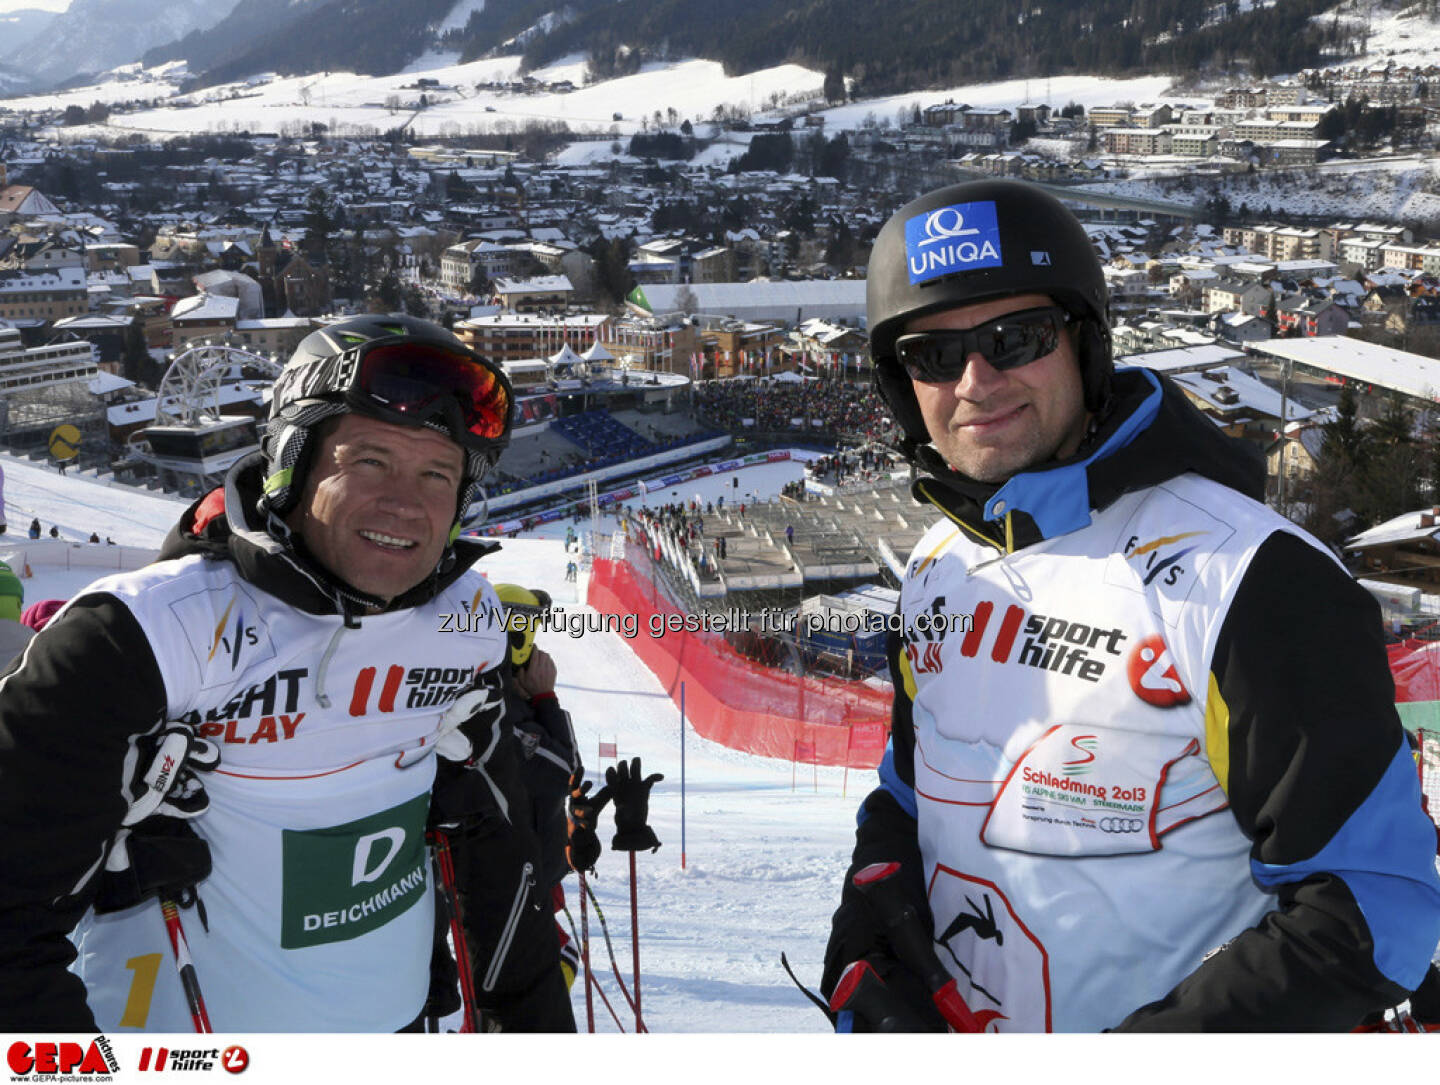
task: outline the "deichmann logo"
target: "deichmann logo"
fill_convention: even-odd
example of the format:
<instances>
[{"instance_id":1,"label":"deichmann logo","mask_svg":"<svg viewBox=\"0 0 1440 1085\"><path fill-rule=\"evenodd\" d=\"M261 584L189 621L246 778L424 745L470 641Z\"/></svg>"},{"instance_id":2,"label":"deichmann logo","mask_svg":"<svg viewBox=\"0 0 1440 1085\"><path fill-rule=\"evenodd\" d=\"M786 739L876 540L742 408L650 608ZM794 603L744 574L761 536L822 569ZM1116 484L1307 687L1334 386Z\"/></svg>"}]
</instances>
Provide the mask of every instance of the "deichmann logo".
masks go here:
<instances>
[{"instance_id":1,"label":"deichmann logo","mask_svg":"<svg viewBox=\"0 0 1440 1085\"><path fill-rule=\"evenodd\" d=\"M972 203L948 205L911 218L905 224L907 267L911 285L957 272L1003 265L996 208L993 200Z\"/></svg>"},{"instance_id":2,"label":"deichmann logo","mask_svg":"<svg viewBox=\"0 0 1440 1085\"><path fill-rule=\"evenodd\" d=\"M54 1042L42 1041L31 1044L25 1041L16 1041L7 1048L7 1064L17 1079L44 1081L58 1075L66 1075L68 1080L73 1080L82 1075L90 1075L92 1080L107 1080L119 1070L119 1063L108 1040L102 1035L97 1037L86 1047L74 1042Z\"/></svg>"},{"instance_id":3,"label":"deichmann logo","mask_svg":"<svg viewBox=\"0 0 1440 1085\"><path fill-rule=\"evenodd\" d=\"M1105 628L1042 614L1029 614L1022 608L1013 604L1007 606L995 632L988 656L995 663L1012 662L1097 683L1107 667L1100 653L1121 656L1120 643L1127 639L1120 628ZM971 628L961 640L960 651L961 657L976 658L985 646L996 607L990 600L976 604Z\"/></svg>"},{"instance_id":4,"label":"deichmann logo","mask_svg":"<svg viewBox=\"0 0 1440 1085\"><path fill-rule=\"evenodd\" d=\"M325 829L283 832L282 948L293 949L352 939L379 928L425 898L425 857L423 831L430 801L427 793L398 806L363 819Z\"/></svg>"}]
</instances>

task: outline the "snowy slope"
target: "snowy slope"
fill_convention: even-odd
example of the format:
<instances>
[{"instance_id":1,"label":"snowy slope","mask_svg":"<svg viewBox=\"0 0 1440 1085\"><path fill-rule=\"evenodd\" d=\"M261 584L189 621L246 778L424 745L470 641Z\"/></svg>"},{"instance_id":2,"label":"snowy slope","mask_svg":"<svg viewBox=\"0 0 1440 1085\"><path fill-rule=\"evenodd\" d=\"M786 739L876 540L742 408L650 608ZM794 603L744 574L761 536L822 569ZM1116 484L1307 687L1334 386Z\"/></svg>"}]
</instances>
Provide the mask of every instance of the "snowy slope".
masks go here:
<instances>
[{"instance_id":1,"label":"snowy slope","mask_svg":"<svg viewBox=\"0 0 1440 1085\"><path fill-rule=\"evenodd\" d=\"M826 934L851 844L855 806L868 785L865 773L851 773L848 798L841 798L842 770L820 769L818 794L805 787L792 793L789 764L741 754L689 734L687 740L686 870L681 870L679 711L619 635L604 633L570 636L556 630L540 635L539 644L557 658L561 703L571 712L583 755L593 768L598 741L616 742L622 757L641 756L647 770L666 774L652 799L652 823L665 846L638 858L643 1006L648 1024L656 1032L824 1032L827 1022L794 989L778 964L781 950L808 983L818 982ZM82 540L92 531L132 545L157 547L185 503L57 474L52 470L0 455L10 533L0 540L0 551L18 547L31 515L59 525L66 538ZM509 541L480 567L493 581L545 587L558 605L573 611L583 586L565 582L564 523L544 528L550 536ZM722 475L649 496L651 504L700 496L772 494L800 473L795 464L776 464L740 471L738 490ZM628 983L630 958L627 866L623 854L606 853L594 882ZM25 585L27 601L72 595L94 576L37 565ZM595 966L612 1005L624 1007L592 914ZM597 1004L597 1031L616 1031L603 1007ZM576 999L577 1016L583 1020L583 1001ZM634 1020L621 1013L627 1032Z\"/></svg>"}]
</instances>

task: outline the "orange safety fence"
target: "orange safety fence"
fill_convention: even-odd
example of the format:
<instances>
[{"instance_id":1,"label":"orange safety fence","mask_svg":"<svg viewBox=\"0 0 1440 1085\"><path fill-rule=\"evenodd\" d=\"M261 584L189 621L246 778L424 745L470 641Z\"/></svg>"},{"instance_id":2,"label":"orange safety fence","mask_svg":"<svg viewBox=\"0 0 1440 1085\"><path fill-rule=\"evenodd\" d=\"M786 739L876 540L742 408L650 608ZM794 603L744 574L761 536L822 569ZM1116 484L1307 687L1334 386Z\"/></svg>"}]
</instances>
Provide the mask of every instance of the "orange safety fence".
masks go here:
<instances>
[{"instance_id":1,"label":"orange safety fence","mask_svg":"<svg viewBox=\"0 0 1440 1085\"><path fill-rule=\"evenodd\" d=\"M638 615L638 633L629 644L678 704L681 682L685 682L687 719L697 734L733 749L792 761L798 744L813 745L817 764L871 769L880 762L889 728L890 691L838 679L799 676L746 659L719 633L683 627L683 612L629 562L596 558L589 582L588 603L603 615ZM651 616L681 615L658 635L652 635Z\"/></svg>"}]
</instances>

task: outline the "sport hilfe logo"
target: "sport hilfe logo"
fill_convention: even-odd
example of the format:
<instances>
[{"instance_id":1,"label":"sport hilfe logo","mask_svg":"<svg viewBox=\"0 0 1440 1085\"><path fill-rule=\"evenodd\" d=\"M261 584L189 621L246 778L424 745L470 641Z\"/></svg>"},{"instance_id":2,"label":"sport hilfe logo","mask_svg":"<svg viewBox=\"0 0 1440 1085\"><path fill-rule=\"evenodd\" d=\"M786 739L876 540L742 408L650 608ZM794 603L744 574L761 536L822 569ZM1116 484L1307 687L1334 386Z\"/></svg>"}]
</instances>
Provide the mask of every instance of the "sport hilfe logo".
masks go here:
<instances>
[{"instance_id":1,"label":"sport hilfe logo","mask_svg":"<svg viewBox=\"0 0 1440 1085\"><path fill-rule=\"evenodd\" d=\"M1173 656L1162 637L1157 634L1144 638L1135 645L1127 664L1127 675L1133 690L1141 700L1156 707L1167 708L1189 703L1191 696L1178 675Z\"/></svg>"},{"instance_id":2,"label":"sport hilfe logo","mask_svg":"<svg viewBox=\"0 0 1440 1085\"><path fill-rule=\"evenodd\" d=\"M996 206L992 200L971 203L947 205L910 218L905 223L907 267L910 284L915 285L937 277L967 270L1003 266Z\"/></svg>"},{"instance_id":3,"label":"sport hilfe logo","mask_svg":"<svg viewBox=\"0 0 1440 1085\"><path fill-rule=\"evenodd\" d=\"M1097 683L1106 671L1106 657L1122 655L1120 644L1128 639L1124 631L1029 611L1009 603L997 619L997 604L986 599L974 607L971 625L960 640L959 657L969 659L987 659L996 664L1016 664ZM917 673L937 673L944 667L937 643L919 645L907 635L906 649L912 669Z\"/></svg>"}]
</instances>

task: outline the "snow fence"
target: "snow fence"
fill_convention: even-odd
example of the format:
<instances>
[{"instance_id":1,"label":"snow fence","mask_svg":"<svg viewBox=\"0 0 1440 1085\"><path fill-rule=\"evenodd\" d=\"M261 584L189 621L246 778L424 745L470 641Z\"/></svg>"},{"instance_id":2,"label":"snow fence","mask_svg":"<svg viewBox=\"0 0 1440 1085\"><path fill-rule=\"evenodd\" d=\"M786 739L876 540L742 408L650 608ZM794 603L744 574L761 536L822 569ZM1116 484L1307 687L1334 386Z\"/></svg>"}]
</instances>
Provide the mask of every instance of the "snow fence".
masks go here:
<instances>
[{"instance_id":1,"label":"snow fence","mask_svg":"<svg viewBox=\"0 0 1440 1085\"><path fill-rule=\"evenodd\" d=\"M685 629L683 612L627 561L596 558L589 580L588 603L602 615L637 615L638 633L629 641L634 652L656 676L678 706L684 682L686 718L697 734L733 749L786 760L856 768L873 768L879 763L888 734L891 693L859 683L818 677L801 677L746 659L728 643L722 633Z\"/></svg>"}]
</instances>

